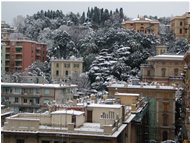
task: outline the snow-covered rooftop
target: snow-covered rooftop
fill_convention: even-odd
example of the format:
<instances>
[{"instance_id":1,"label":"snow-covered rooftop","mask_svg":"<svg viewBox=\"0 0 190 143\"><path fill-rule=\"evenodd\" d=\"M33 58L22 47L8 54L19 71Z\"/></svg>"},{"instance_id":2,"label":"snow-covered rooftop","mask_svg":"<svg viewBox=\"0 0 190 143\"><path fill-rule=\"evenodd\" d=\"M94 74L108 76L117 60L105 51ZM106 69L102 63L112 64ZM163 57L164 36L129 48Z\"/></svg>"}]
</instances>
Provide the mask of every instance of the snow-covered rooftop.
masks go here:
<instances>
[{"instance_id":1,"label":"snow-covered rooftop","mask_svg":"<svg viewBox=\"0 0 190 143\"><path fill-rule=\"evenodd\" d=\"M64 62L62 61L67 62L83 62L83 58L82 57L78 58L74 56L72 56L68 59L57 59L52 57L50 61L53 62Z\"/></svg>"},{"instance_id":2,"label":"snow-covered rooftop","mask_svg":"<svg viewBox=\"0 0 190 143\"><path fill-rule=\"evenodd\" d=\"M160 86L156 85L133 85L127 84L129 85L123 84L112 84L107 87L121 88L126 88L124 87L129 88L142 88L155 89L159 89L157 88L162 89L164 90L165 89L171 89L176 90L176 87L172 86L164 86L158 85Z\"/></svg>"},{"instance_id":3,"label":"snow-covered rooftop","mask_svg":"<svg viewBox=\"0 0 190 143\"><path fill-rule=\"evenodd\" d=\"M128 93L122 93L116 92L115 95L124 96L140 96L140 94Z\"/></svg>"},{"instance_id":4,"label":"snow-covered rooftop","mask_svg":"<svg viewBox=\"0 0 190 143\"><path fill-rule=\"evenodd\" d=\"M92 103L94 104L87 105L87 107L93 107L106 108L121 108L122 105L118 104L96 104Z\"/></svg>"},{"instance_id":5,"label":"snow-covered rooftop","mask_svg":"<svg viewBox=\"0 0 190 143\"><path fill-rule=\"evenodd\" d=\"M184 57L184 55L166 55L162 54L164 55L159 55L152 57L148 58L148 60L178 60L182 61Z\"/></svg>"},{"instance_id":6,"label":"snow-covered rooftop","mask_svg":"<svg viewBox=\"0 0 190 143\"><path fill-rule=\"evenodd\" d=\"M122 22L125 23L141 22L146 22L155 23L159 23L159 21L157 20L147 18L141 17L136 17L138 18L134 18L130 20Z\"/></svg>"},{"instance_id":7,"label":"snow-covered rooftop","mask_svg":"<svg viewBox=\"0 0 190 143\"><path fill-rule=\"evenodd\" d=\"M1 86L5 86L3 87L7 86L12 87L10 86L15 87L13 86L21 87L31 87L34 88L32 87L41 88L62 88L73 87L77 87L77 85L71 84L43 84L29 83L9 83L1 82Z\"/></svg>"},{"instance_id":8,"label":"snow-covered rooftop","mask_svg":"<svg viewBox=\"0 0 190 143\"><path fill-rule=\"evenodd\" d=\"M84 114L84 112L73 110L58 110L51 113L51 114L55 115L56 114L63 114L76 115L80 115Z\"/></svg>"},{"instance_id":9,"label":"snow-covered rooftop","mask_svg":"<svg viewBox=\"0 0 190 143\"><path fill-rule=\"evenodd\" d=\"M11 39L10 42L28 42L38 44L48 45L44 43L39 43L39 42L26 39Z\"/></svg>"}]
</instances>

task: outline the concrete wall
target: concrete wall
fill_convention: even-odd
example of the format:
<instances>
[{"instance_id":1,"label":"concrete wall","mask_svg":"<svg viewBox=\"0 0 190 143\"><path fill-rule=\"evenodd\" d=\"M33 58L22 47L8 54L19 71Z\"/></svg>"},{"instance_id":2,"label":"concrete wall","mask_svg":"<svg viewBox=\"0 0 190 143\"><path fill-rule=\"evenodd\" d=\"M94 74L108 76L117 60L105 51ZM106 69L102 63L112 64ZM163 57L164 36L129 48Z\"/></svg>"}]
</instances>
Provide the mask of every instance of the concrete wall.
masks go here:
<instances>
[{"instance_id":1,"label":"concrete wall","mask_svg":"<svg viewBox=\"0 0 190 143\"><path fill-rule=\"evenodd\" d=\"M90 107L90 109L88 106L87 110L92 110L93 114L92 112L92 122L95 123L100 123L102 125L106 125L113 124L114 122L115 119L116 121L117 114L120 119L122 116L122 108L104 108L98 107L94 108ZM101 118L101 114L104 112L105 114L109 115L109 111L114 112L114 118L110 119L112 118L109 119L108 117L107 119Z\"/></svg>"}]
</instances>

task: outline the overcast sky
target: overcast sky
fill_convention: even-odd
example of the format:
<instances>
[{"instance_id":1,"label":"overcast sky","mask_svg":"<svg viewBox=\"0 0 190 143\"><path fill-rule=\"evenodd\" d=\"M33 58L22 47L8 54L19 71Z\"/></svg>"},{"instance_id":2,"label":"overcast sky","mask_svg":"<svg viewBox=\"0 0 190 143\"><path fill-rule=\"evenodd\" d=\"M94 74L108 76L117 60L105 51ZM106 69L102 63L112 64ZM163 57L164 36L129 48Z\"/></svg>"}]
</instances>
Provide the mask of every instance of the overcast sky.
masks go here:
<instances>
[{"instance_id":1,"label":"overcast sky","mask_svg":"<svg viewBox=\"0 0 190 143\"><path fill-rule=\"evenodd\" d=\"M138 15L149 15L161 17L166 16L166 17L171 16L181 15L188 11L189 11L190 5L188 0L184 0L186 1L166 1L168 2L160 1L153 2L149 1L138 1L134 2L130 1L109 1L99 2L91 1L93 2L87 1L73 1L69 2L63 1L64 2L58 1L40 1L42 2L32 1L28 2L22 1L17 1L19 2L13 1L1 1L1 20L3 20L10 24L12 24L13 18L17 16L18 15L26 16L27 15L31 15L41 10L62 10L64 14L71 12L75 13L79 12L81 14L83 11L87 13L88 7L92 7L97 6L97 7L106 9L111 10L115 10L117 7L118 9L122 7L125 15L128 17L134 18Z\"/></svg>"}]
</instances>

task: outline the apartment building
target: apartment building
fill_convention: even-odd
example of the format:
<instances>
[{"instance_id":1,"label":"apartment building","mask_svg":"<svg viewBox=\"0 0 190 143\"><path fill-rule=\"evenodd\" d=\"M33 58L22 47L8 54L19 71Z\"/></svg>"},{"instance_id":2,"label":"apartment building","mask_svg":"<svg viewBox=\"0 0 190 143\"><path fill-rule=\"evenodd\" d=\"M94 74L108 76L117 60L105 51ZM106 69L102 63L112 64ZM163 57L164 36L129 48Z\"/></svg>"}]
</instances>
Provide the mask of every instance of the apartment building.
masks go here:
<instances>
[{"instance_id":1,"label":"apartment building","mask_svg":"<svg viewBox=\"0 0 190 143\"><path fill-rule=\"evenodd\" d=\"M183 79L181 73L183 72L184 64L184 55L156 55L158 56L150 57L147 60L147 64L142 64L141 67L142 81L151 83L152 82L157 82L163 85L175 85L182 86L183 82Z\"/></svg>"},{"instance_id":2,"label":"apartment building","mask_svg":"<svg viewBox=\"0 0 190 143\"><path fill-rule=\"evenodd\" d=\"M16 112L35 112L43 110L48 108L48 106L47 105L55 101L56 103L61 104L66 104L68 101L73 99L73 97L76 93L77 85L56 84L44 84L24 83L1 83L1 103L8 106L14 110Z\"/></svg>"},{"instance_id":3,"label":"apartment building","mask_svg":"<svg viewBox=\"0 0 190 143\"><path fill-rule=\"evenodd\" d=\"M24 40L2 40L6 45L6 60L5 67L6 73L12 73L18 71L23 71L30 65L37 60L44 62L46 59L46 53L47 45L42 43L35 42L35 41L28 40L22 39Z\"/></svg>"},{"instance_id":4,"label":"apartment building","mask_svg":"<svg viewBox=\"0 0 190 143\"><path fill-rule=\"evenodd\" d=\"M69 110L63 109L50 112L47 112L43 114L35 113L20 113L7 118L5 125L2 129L2 138L3 142L30 143L90 143L98 143L96 142L105 143L133 143L131 136L131 130L127 123L131 124L130 123L134 116L130 114L130 109L126 110L125 114L126 124L122 124L122 115L123 109L122 105L114 104L110 105L106 104L89 103L84 106L80 108L86 108L79 111L71 109Z\"/></svg>"},{"instance_id":5,"label":"apartment building","mask_svg":"<svg viewBox=\"0 0 190 143\"><path fill-rule=\"evenodd\" d=\"M130 20L122 22L122 27L128 29L133 29L138 32L142 32L146 34L148 34L153 33L157 35L159 31L159 24L158 20L152 20L147 18L141 17L140 17Z\"/></svg>"},{"instance_id":6,"label":"apartment building","mask_svg":"<svg viewBox=\"0 0 190 143\"><path fill-rule=\"evenodd\" d=\"M176 35L176 38L180 38L182 37L186 38L190 43L190 12L186 12L184 15L180 16L176 16L171 19L170 23L171 27L171 31Z\"/></svg>"},{"instance_id":7,"label":"apartment building","mask_svg":"<svg viewBox=\"0 0 190 143\"><path fill-rule=\"evenodd\" d=\"M70 59L51 59L51 74L52 80L66 80L71 79L80 75L83 71L83 58L77 58L73 56L71 56Z\"/></svg>"},{"instance_id":8,"label":"apartment building","mask_svg":"<svg viewBox=\"0 0 190 143\"><path fill-rule=\"evenodd\" d=\"M134 101L134 99L138 97L136 94L140 94L144 95L147 99L148 105L148 140L155 140L159 142L167 140L174 140L175 138L175 93L177 89L172 86L168 86L150 85L137 85L117 84L110 84L108 87L109 97L112 97L117 96L117 93L133 93L132 95L134 96L132 101ZM146 136L146 131L145 131L140 135L142 136Z\"/></svg>"},{"instance_id":9,"label":"apartment building","mask_svg":"<svg viewBox=\"0 0 190 143\"><path fill-rule=\"evenodd\" d=\"M185 73L184 77L185 93L185 101L186 115L185 122L185 126L187 130L188 141L189 140L190 142L190 50L188 51L187 51L184 57L185 65L184 71Z\"/></svg>"},{"instance_id":10,"label":"apartment building","mask_svg":"<svg viewBox=\"0 0 190 143\"><path fill-rule=\"evenodd\" d=\"M3 43L1 43L1 74L4 75L5 73L5 63L6 57L5 59L6 51L6 45Z\"/></svg>"}]
</instances>

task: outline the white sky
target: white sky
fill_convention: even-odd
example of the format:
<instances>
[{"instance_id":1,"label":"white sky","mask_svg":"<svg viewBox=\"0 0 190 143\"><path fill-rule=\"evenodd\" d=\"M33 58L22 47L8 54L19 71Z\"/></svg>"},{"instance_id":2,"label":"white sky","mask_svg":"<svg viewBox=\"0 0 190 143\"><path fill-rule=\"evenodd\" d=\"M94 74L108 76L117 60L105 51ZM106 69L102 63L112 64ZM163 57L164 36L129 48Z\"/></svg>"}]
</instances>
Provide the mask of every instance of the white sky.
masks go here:
<instances>
[{"instance_id":1,"label":"white sky","mask_svg":"<svg viewBox=\"0 0 190 143\"><path fill-rule=\"evenodd\" d=\"M130 1L132 0L124 1L92 1L78 1L80 0L72 1L39 1L41 2L35 1L28 1L30 2L22 1L7 1L3 0L2 2L1 0L1 20L3 20L10 24L12 24L13 18L19 15L25 16L28 15L32 15L38 11L43 10L62 10L64 14L71 12L75 13L79 12L81 15L83 11L86 13L88 9L88 7L92 7L97 6L98 8L102 8L114 11L117 7L118 9L122 7L126 16L133 18L137 17L137 15L149 15L161 17L166 16L166 17L171 16L181 15L188 11L190 11L190 3L188 0L174 1L141 1L143 0L137 1Z\"/></svg>"}]
</instances>

